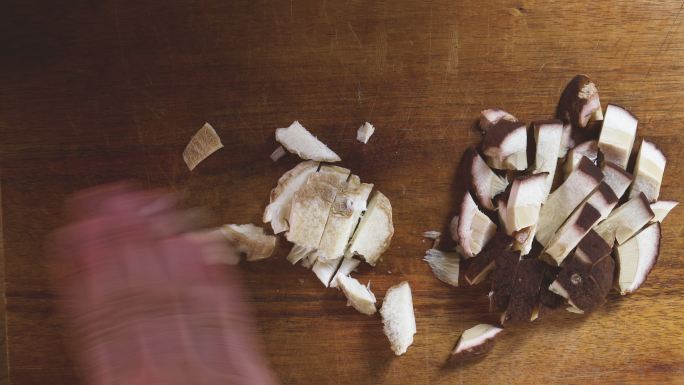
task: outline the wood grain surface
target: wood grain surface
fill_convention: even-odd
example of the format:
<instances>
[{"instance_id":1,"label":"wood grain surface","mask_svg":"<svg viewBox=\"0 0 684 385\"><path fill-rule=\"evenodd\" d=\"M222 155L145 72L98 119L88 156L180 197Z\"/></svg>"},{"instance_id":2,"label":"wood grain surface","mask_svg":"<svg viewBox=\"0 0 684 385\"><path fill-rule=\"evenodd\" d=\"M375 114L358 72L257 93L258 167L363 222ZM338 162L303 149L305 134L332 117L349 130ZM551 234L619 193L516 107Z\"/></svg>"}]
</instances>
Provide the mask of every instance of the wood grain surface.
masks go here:
<instances>
[{"instance_id":1,"label":"wood grain surface","mask_svg":"<svg viewBox=\"0 0 684 385\"><path fill-rule=\"evenodd\" d=\"M55 296L48 282L42 244L46 235L63 222L61 206L66 195L83 187L128 178L147 186L164 186L184 194L187 205L208 207L220 223L259 223L269 192L279 176L297 162L291 156L274 164L268 156L275 147L274 130L298 120L343 157L342 163L388 196L394 206L395 239L376 269L362 268L357 277L370 282L380 301L389 286L408 279L413 291L418 333L406 356L394 357L382 332L380 317L367 317L348 307L338 290L325 290L311 272L286 262L286 241L271 260L242 265L266 351L275 372L284 384L684 384L684 211L678 207L664 223L660 261L639 293L624 298L611 292L608 305L585 317L562 311L528 325L508 328L486 360L448 367L442 365L461 332L479 322L496 320L487 310L487 286L450 288L435 279L421 258L429 244L419 236L423 231L443 228L453 208L454 175L462 150L480 139L473 126L481 109L497 105L525 120L550 117L563 86L575 73L586 73L597 82L602 101L625 105L640 118L638 135L655 141L669 157L661 197L682 201L684 165L684 29L681 2L651 1L305 1L215 0L30 2L10 0L0 3L0 125L2 210L6 306L6 340L9 383L19 385L80 383L65 347L64 325L55 312ZM187 141L206 120L216 128L225 145L190 174L180 156ZM355 141L356 128L368 119L378 129L367 146Z\"/></svg>"}]
</instances>

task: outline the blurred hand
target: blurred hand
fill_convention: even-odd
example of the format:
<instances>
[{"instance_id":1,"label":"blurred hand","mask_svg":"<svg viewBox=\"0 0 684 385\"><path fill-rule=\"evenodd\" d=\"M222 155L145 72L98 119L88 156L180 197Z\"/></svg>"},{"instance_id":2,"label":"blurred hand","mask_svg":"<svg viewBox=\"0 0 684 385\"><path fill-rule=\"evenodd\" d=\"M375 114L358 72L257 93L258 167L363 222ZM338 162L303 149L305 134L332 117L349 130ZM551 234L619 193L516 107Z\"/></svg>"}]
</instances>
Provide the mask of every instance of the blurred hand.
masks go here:
<instances>
[{"instance_id":1,"label":"blurred hand","mask_svg":"<svg viewBox=\"0 0 684 385\"><path fill-rule=\"evenodd\" d=\"M259 352L249 312L244 303L238 272L231 267L206 265L205 260L220 260L232 255L218 233L193 233L192 215L177 209L175 197L162 192L139 191L125 185L113 185L93 189L78 194L67 203L69 217L72 223L55 234L53 246L56 257L54 274L64 300L64 310L72 333L73 349L89 384L146 385L272 384L276 382Z\"/></svg>"}]
</instances>

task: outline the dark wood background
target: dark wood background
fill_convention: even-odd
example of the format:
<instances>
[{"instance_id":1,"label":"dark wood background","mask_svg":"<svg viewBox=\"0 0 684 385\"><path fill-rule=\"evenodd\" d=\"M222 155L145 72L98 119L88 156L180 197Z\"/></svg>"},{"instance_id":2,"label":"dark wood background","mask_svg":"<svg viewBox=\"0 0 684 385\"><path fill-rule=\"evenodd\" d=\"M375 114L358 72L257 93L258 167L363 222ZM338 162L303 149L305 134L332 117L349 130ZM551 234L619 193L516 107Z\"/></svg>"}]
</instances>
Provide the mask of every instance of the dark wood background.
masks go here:
<instances>
[{"instance_id":1,"label":"dark wood background","mask_svg":"<svg viewBox=\"0 0 684 385\"><path fill-rule=\"evenodd\" d=\"M623 104L640 117L639 134L656 142L669 157L661 197L682 200L684 95L684 32L681 2L643 1L302 1L233 1L211 0L162 1L86 0L36 2L7 0L0 3L0 119L2 227L6 305L3 364L5 380L18 385L79 383L64 344L63 326L54 309L56 298L46 279L46 258L41 250L44 237L62 222L61 205L66 195L81 188L119 179L135 179L145 186L164 186L185 194L188 205L207 206L222 223L259 223L269 192L279 176L297 162L291 157L275 164L267 157L276 146L273 131L297 119L342 156L342 163L387 195L393 204L396 233L389 251L374 270L364 268L357 276L371 284L380 299L390 285L408 279L413 290L418 333L406 356L394 357L381 330L380 317L366 317L347 307L340 292L324 289L310 272L285 262L285 241L273 259L242 266L270 362L284 384L422 384L445 383L492 384L627 384L684 383L684 259L684 216L680 207L664 222L661 259L642 290L627 298L612 293L608 304L592 315L580 316L562 312L528 325L508 329L486 360L449 368L441 366L463 329L495 318L487 313L486 287L449 287L434 279L421 257L429 245L419 236L423 231L442 228L451 210L453 178L461 152L479 139L472 127L481 109L497 105L526 120L551 116L562 87L575 73L586 73L598 83L602 101ZM226 146L190 173L180 158L186 142L206 120L214 125ZM367 146L355 141L356 128L368 119L378 128Z\"/></svg>"}]
</instances>

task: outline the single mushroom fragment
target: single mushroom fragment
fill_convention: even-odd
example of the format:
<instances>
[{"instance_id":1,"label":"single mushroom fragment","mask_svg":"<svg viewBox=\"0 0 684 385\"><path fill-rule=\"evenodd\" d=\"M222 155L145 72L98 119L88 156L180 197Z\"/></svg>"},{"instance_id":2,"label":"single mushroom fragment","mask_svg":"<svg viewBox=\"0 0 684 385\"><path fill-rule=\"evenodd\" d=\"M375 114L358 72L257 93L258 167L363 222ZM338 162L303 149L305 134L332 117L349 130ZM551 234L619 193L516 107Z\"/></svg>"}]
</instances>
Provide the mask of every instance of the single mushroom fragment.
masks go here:
<instances>
[{"instance_id":1,"label":"single mushroom fragment","mask_svg":"<svg viewBox=\"0 0 684 385\"><path fill-rule=\"evenodd\" d=\"M490 311L504 311L507 307L515 279L517 266L520 259L520 251L504 250L494 256L495 264L494 269L491 274L491 279L492 283L491 290L489 294L490 304Z\"/></svg>"},{"instance_id":2,"label":"single mushroom fragment","mask_svg":"<svg viewBox=\"0 0 684 385\"><path fill-rule=\"evenodd\" d=\"M291 249L289 253L286 257L287 261L294 265L300 261L307 260L310 255L314 254L315 249L301 246L295 244Z\"/></svg>"},{"instance_id":3,"label":"single mushroom fragment","mask_svg":"<svg viewBox=\"0 0 684 385\"><path fill-rule=\"evenodd\" d=\"M336 162L342 159L307 130L296 120L289 127L276 129L276 140L284 146L288 151L297 155L302 159L319 161L324 162Z\"/></svg>"},{"instance_id":4,"label":"single mushroom fragment","mask_svg":"<svg viewBox=\"0 0 684 385\"><path fill-rule=\"evenodd\" d=\"M597 225L595 230L607 243L611 245L616 241L621 245L635 234L653 218L654 214L650 207L649 203L642 192L638 196L631 199L629 201L615 209L608 217Z\"/></svg>"},{"instance_id":5,"label":"single mushroom fragment","mask_svg":"<svg viewBox=\"0 0 684 385\"><path fill-rule=\"evenodd\" d=\"M391 347L395 355L402 355L413 342L413 337L416 332L416 327L411 290L408 282L404 281L397 285L391 287L386 292L380 312L383 322L383 331L390 341Z\"/></svg>"},{"instance_id":6,"label":"single mushroom fragment","mask_svg":"<svg viewBox=\"0 0 684 385\"><path fill-rule=\"evenodd\" d=\"M511 168L512 163L518 164L520 160L514 159L508 160L509 167L504 167L504 162L509 156L526 151L527 143L527 131L525 123L501 119L486 131L482 143L482 150L490 166L497 169Z\"/></svg>"},{"instance_id":7,"label":"single mushroom fragment","mask_svg":"<svg viewBox=\"0 0 684 385\"><path fill-rule=\"evenodd\" d=\"M504 329L487 324L480 324L464 331L451 354L451 359L459 360L472 358L474 357L483 355L491 351L494 346L495 338Z\"/></svg>"},{"instance_id":8,"label":"single mushroom fragment","mask_svg":"<svg viewBox=\"0 0 684 385\"><path fill-rule=\"evenodd\" d=\"M634 292L643 284L651 270L657 261L660 247L661 231L659 223L652 223L628 241L617 247L617 258L619 269L618 286L622 295L628 294Z\"/></svg>"},{"instance_id":9,"label":"single mushroom fragment","mask_svg":"<svg viewBox=\"0 0 684 385\"><path fill-rule=\"evenodd\" d=\"M289 226L287 221L290 215L292 204L292 199L294 195L307 181L310 175L316 172L319 167L319 163L311 161L303 161L280 177L277 186L270 192L270 202L264 212L262 220L266 223L270 223L275 234L288 230Z\"/></svg>"},{"instance_id":10,"label":"single mushroom fragment","mask_svg":"<svg viewBox=\"0 0 684 385\"><path fill-rule=\"evenodd\" d=\"M439 239L441 235L441 232L433 230L428 230L430 231L426 231L422 234L424 238L435 240Z\"/></svg>"},{"instance_id":11,"label":"single mushroom fragment","mask_svg":"<svg viewBox=\"0 0 684 385\"><path fill-rule=\"evenodd\" d=\"M247 261L255 261L268 258L272 255L276 245L276 236L265 234L264 229L260 227L250 224L236 225L238 224L228 224L221 227L221 233L228 241L233 248L239 253L245 256Z\"/></svg>"},{"instance_id":12,"label":"single mushroom fragment","mask_svg":"<svg viewBox=\"0 0 684 385\"><path fill-rule=\"evenodd\" d=\"M568 220L564 223L549 242L542 255L548 257L544 259L559 266L571 251L594 225L599 220L601 213L591 204L585 203L570 216Z\"/></svg>"},{"instance_id":13,"label":"single mushroom fragment","mask_svg":"<svg viewBox=\"0 0 684 385\"><path fill-rule=\"evenodd\" d=\"M579 243L575 252L575 258L588 265L592 265L611 253L612 247L601 238L592 228Z\"/></svg>"},{"instance_id":14,"label":"single mushroom fragment","mask_svg":"<svg viewBox=\"0 0 684 385\"><path fill-rule=\"evenodd\" d=\"M192 171L201 162L214 152L224 147L218 135L214 129L209 123L205 123L195 134L190 140L183 152L183 158L187 166Z\"/></svg>"},{"instance_id":15,"label":"single mushroom fragment","mask_svg":"<svg viewBox=\"0 0 684 385\"><path fill-rule=\"evenodd\" d=\"M432 270L436 278L445 283L456 287L458 286L459 270L459 257L457 252L446 252L435 249L428 249L423 260L427 262Z\"/></svg>"},{"instance_id":16,"label":"single mushroom fragment","mask_svg":"<svg viewBox=\"0 0 684 385\"><path fill-rule=\"evenodd\" d=\"M496 231L496 225L483 213L479 210L470 193L466 191L463 196L459 216L453 218L450 228L453 239L458 243L460 250L465 258L470 258L478 254L490 239L492 238Z\"/></svg>"},{"instance_id":17,"label":"single mushroom fragment","mask_svg":"<svg viewBox=\"0 0 684 385\"><path fill-rule=\"evenodd\" d=\"M535 311L538 307L541 285L544 275L545 269L545 263L538 259L534 258L532 259L524 259L519 261L515 270L515 275L508 302L505 312L501 316L501 324L503 325L508 322L515 323L532 321Z\"/></svg>"},{"instance_id":18,"label":"single mushroom fragment","mask_svg":"<svg viewBox=\"0 0 684 385\"><path fill-rule=\"evenodd\" d=\"M376 190L368 205L368 208L357 226L345 255L347 257L358 255L362 256L366 262L375 267L375 265L382 254L386 251L390 244L394 231L392 219L392 208L389 199L383 194Z\"/></svg>"},{"instance_id":19,"label":"single mushroom fragment","mask_svg":"<svg viewBox=\"0 0 684 385\"><path fill-rule=\"evenodd\" d=\"M377 312L375 302L376 304L376 298L370 289L370 283L367 287L363 285L356 279L346 275L336 275L337 286L340 287L348 301L346 305L351 306L362 314L371 315Z\"/></svg>"},{"instance_id":20,"label":"single mushroom fragment","mask_svg":"<svg viewBox=\"0 0 684 385\"><path fill-rule=\"evenodd\" d=\"M373 134L375 130L374 126L368 122L365 122L357 131L357 135L356 139L360 142L367 144L369 139Z\"/></svg>"},{"instance_id":21,"label":"single mushroom fragment","mask_svg":"<svg viewBox=\"0 0 684 385\"><path fill-rule=\"evenodd\" d=\"M658 198L666 163L666 159L663 153L653 143L643 140L636 161L634 182L631 187L630 194L630 198L636 196L642 191L650 202L655 202Z\"/></svg>"},{"instance_id":22,"label":"single mushroom fragment","mask_svg":"<svg viewBox=\"0 0 684 385\"><path fill-rule=\"evenodd\" d=\"M569 122L563 125L561 141L558 157L562 158L566 157L567 153L571 148L575 147L575 142L572 136L572 126Z\"/></svg>"},{"instance_id":23,"label":"single mushroom fragment","mask_svg":"<svg viewBox=\"0 0 684 385\"><path fill-rule=\"evenodd\" d=\"M280 159L286 155L286 151L283 146L278 146L272 153L270 156L273 162L277 162Z\"/></svg>"},{"instance_id":24,"label":"single mushroom fragment","mask_svg":"<svg viewBox=\"0 0 684 385\"><path fill-rule=\"evenodd\" d=\"M580 162L583 157L586 157L594 163L597 164L598 160L598 140L589 140L578 145L569 151L567 158L564 165L564 171L566 179L570 174L570 173L576 169Z\"/></svg>"},{"instance_id":25,"label":"single mushroom fragment","mask_svg":"<svg viewBox=\"0 0 684 385\"><path fill-rule=\"evenodd\" d=\"M651 204L650 207L654 214L655 215L651 222L662 222L672 209L678 205L678 201L658 201Z\"/></svg>"},{"instance_id":26,"label":"single mushroom fragment","mask_svg":"<svg viewBox=\"0 0 684 385\"><path fill-rule=\"evenodd\" d=\"M636 134L638 120L635 116L625 109L616 105L608 104L603 122L598 144L600 150L603 155L604 161L612 162L625 169L627 165L632 149Z\"/></svg>"},{"instance_id":27,"label":"single mushroom fragment","mask_svg":"<svg viewBox=\"0 0 684 385\"><path fill-rule=\"evenodd\" d=\"M575 171L554 191L549 196L545 204L541 209L537 226L536 240L543 246L547 246L558 229L575 209L599 184L603 177L602 171L587 158L583 157Z\"/></svg>"},{"instance_id":28,"label":"single mushroom fragment","mask_svg":"<svg viewBox=\"0 0 684 385\"><path fill-rule=\"evenodd\" d=\"M573 308L577 309L583 313L591 311L603 304L608 293L613 283L613 276L615 263L608 253L594 264L587 264L575 257L570 259L565 265L554 282L549 287L550 290L567 299L569 305Z\"/></svg>"},{"instance_id":29,"label":"single mushroom fragment","mask_svg":"<svg viewBox=\"0 0 684 385\"><path fill-rule=\"evenodd\" d=\"M286 234L287 240L304 247L317 249L323 235L330 211L338 192L342 188L350 173L348 169L335 166L322 166L319 172L311 174L305 184L293 195L289 221L289 230Z\"/></svg>"},{"instance_id":30,"label":"single mushroom fragment","mask_svg":"<svg viewBox=\"0 0 684 385\"><path fill-rule=\"evenodd\" d=\"M484 132L488 131L488 130L502 119L507 120L512 122L516 122L517 120L514 116L507 112L501 109L495 108L482 110L479 123L480 129Z\"/></svg>"},{"instance_id":31,"label":"single mushroom fragment","mask_svg":"<svg viewBox=\"0 0 684 385\"><path fill-rule=\"evenodd\" d=\"M527 155L527 149L513 154L509 156L503 161L502 166L504 169L511 170L526 170L528 166Z\"/></svg>"},{"instance_id":32,"label":"single mushroom fragment","mask_svg":"<svg viewBox=\"0 0 684 385\"><path fill-rule=\"evenodd\" d=\"M334 288L338 287L337 281L337 277L341 275L349 276L357 267L361 261L357 259L353 258L348 258L344 257L337 271L330 282L330 287Z\"/></svg>"},{"instance_id":33,"label":"single mushroom fragment","mask_svg":"<svg viewBox=\"0 0 684 385\"><path fill-rule=\"evenodd\" d=\"M604 162L602 169L604 176L603 181L611 187L616 196L620 199L631 184L633 180L633 176L617 165L611 162Z\"/></svg>"},{"instance_id":34,"label":"single mushroom fragment","mask_svg":"<svg viewBox=\"0 0 684 385\"><path fill-rule=\"evenodd\" d=\"M545 192L543 201L544 203L551 189L555 173L559 155L563 131L563 126L561 120L546 120L544 121L537 121L532 123L536 144L535 167L535 173L548 173L545 184Z\"/></svg>"},{"instance_id":35,"label":"single mushroom fragment","mask_svg":"<svg viewBox=\"0 0 684 385\"><path fill-rule=\"evenodd\" d=\"M600 216L598 222L606 218L607 218L617 204L619 200L618 198L608 184L602 181L597 188L587 199L586 203L591 205L598 210Z\"/></svg>"},{"instance_id":36,"label":"single mushroom fragment","mask_svg":"<svg viewBox=\"0 0 684 385\"><path fill-rule=\"evenodd\" d=\"M464 275L467 282L471 285L475 285L483 281L494 268L496 255L501 253L509 249L513 245L514 239L510 236L502 232L497 232L490 242L485 247L475 258L471 259L470 263Z\"/></svg>"},{"instance_id":37,"label":"single mushroom fragment","mask_svg":"<svg viewBox=\"0 0 684 385\"><path fill-rule=\"evenodd\" d=\"M335 259L324 259L317 257L314 263L311 268L312 271L317 277L325 287L329 287L330 283L339 267L343 259L341 256Z\"/></svg>"},{"instance_id":38,"label":"single mushroom fragment","mask_svg":"<svg viewBox=\"0 0 684 385\"><path fill-rule=\"evenodd\" d=\"M494 198L494 200L497 210L498 217L500 226L505 233L509 235L513 235L514 231L507 215L508 211L508 202L510 195L512 184L510 184L505 191Z\"/></svg>"},{"instance_id":39,"label":"single mushroom fragment","mask_svg":"<svg viewBox=\"0 0 684 385\"><path fill-rule=\"evenodd\" d=\"M546 171L541 173L518 177L512 182L512 186L507 204L507 211L506 218L511 227L514 232L535 225L539 219L539 215L542 204L546 197L546 181L549 174Z\"/></svg>"},{"instance_id":40,"label":"single mushroom fragment","mask_svg":"<svg viewBox=\"0 0 684 385\"><path fill-rule=\"evenodd\" d=\"M595 84L585 75L575 75L566 86L560 97L556 112L556 117L571 125L576 128L585 129L590 119L596 112L601 110L598 90Z\"/></svg>"},{"instance_id":41,"label":"single mushroom fragment","mask_svg":"<svg viewBox=\"0 0 684 385\"><path fill-rule=\"evenodd\" d=\"M462 162L467 162L468 168L470 172L470 185L480 205L490 210L494 210L494 206L492 202L493 197L505 190L508 183L505 177L501 177L494 173L473 147L469 147L463 155Z\"/></svg>"}]
</instances>

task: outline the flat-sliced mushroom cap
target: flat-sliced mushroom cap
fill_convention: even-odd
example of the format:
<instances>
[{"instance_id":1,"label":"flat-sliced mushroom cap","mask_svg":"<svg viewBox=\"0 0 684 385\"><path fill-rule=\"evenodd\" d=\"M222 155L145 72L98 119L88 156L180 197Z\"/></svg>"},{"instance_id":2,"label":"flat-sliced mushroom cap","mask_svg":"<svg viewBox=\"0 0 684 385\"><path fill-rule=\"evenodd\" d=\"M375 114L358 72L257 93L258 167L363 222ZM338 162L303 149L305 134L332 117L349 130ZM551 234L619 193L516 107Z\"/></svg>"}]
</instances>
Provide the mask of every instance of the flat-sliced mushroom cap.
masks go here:
<instances>
[{"instance_id":1,"label":"flat-sliced mushroom cap","mask_svg":"<svg viewBox=\"0 0 684 385\"><path fill-rule=\"evenodd\" d=\"M642 191L646 197L650 202L654 202L658 199L663 176L666 164L666 159L663 153L653 143L643 140L637 158L635 168L635 177L630 190L630 198L636 196Z\"/></svg>"},{"instance_id":2,"label":"flat-sliced mushroom cap","mask_svg":"<svg viewBox=\"0 0 684 385\"><path fill-rule=\"evenodd\" d=\"M301 158L307 160L312 160L324 162L336 162L341 160L341 158L313 135L296 120L288 128L278 128L275 133L276 139L288 151L297 155Z\"/></svg>"},{"instance_id":3,"label":"flat-sliced mushroom cap","mask_svg":"<svg viewBox=\"0 0 684 385\"><path fill-rule=\"evenodd\" d=\"M186 164L191 171L201 162L214 152L224 147L220 139L220 138L214 129L209 123L205 123L195 134L190 140L183 152L183 158Z\"/></svg>"},{"instance_id":4,"label":"flat-sliced mushroom cap","mask_svg":"<svg viewBox=\"0 0 684 385\"><path fill-rule=\"evenodd\" d=\"M495 338L504 329L486 324L480 324L464 331L459 340L456 346L452 352L451 359L456 360L468 359L488 353L493 348L494 344Z\"/></svg>"},{"instance_id":5,"label":"flat-sliced mushroom cap","mask_svg":"<svg viewBox=\"0 0 684 385\"><path fill-rule=\"evenodd\" d=\"M675 201L658 201L651 204L650 207L654 214L655 215L651 222L662 222L672 209L677 206L679 202Z\"/></svg>"},{"instance_id":6,"label":"flat-sliced mushroom cap","mask_svg":"<svg viewBox=\"0 0 684 385\"><path fill-rule=\"evenodd\" d=\"M599 211L600 215L599 221L605 219L611 212L618 202L618 198L610 187L606 182L602 181L594 191L590 195L587 199L586 203L591 205Z\"/></svg>"},{"instance_id":7,"label":"flat-sliced mushroom cap","mask_svg":"<svg viewBox=\"0 0 684 385\"><path fill-rule=\"evenodd\" d=\"M617 246L617 257L619 269L618 286L622 295L628 294L634 292L643 284L658 258L660 247L661 233L660 224L656 222L648 226L629 240L621 245Z\"/></svg>"},{"instance_id":8,"label":"flat-sliced mushroom cap","mask_svg":"<svg viewBox=\"0 0 684 385\"><path fill-rule=\"evenodd\" d=\"M632 149L636 134L638 119L628 111L622 107L613 104L609 104L606 109L598 145L603 157L604 161L612 162L624 169L626 168Z\"/></svg>"},{"instance_id":9,"label":"flat-sliced mushroom cap","mask_svg":"<svg viewBox=\"0 0 684 385\"><path fill-rule=\"evenodd\" d=\"M356 139L360 142L367 144L369 139L373 134L375 130L375 127L371 124L367 122L365 122L357 131L357 135Z\"/></svg>"},{"instance_id":10,"label":"flat-sliced mushroom cap","mask_svg":"<svg viewBox=\"0 0 684 385\"><path fill-rule=\"evenodd\" d=\"M601 108L597 86L585 75L580 74L575 76L566 86L561 95L557 108L556 117L573 126L580 129L586 128L587 124L594 113Z\"/></svg>"}]
</instances>

